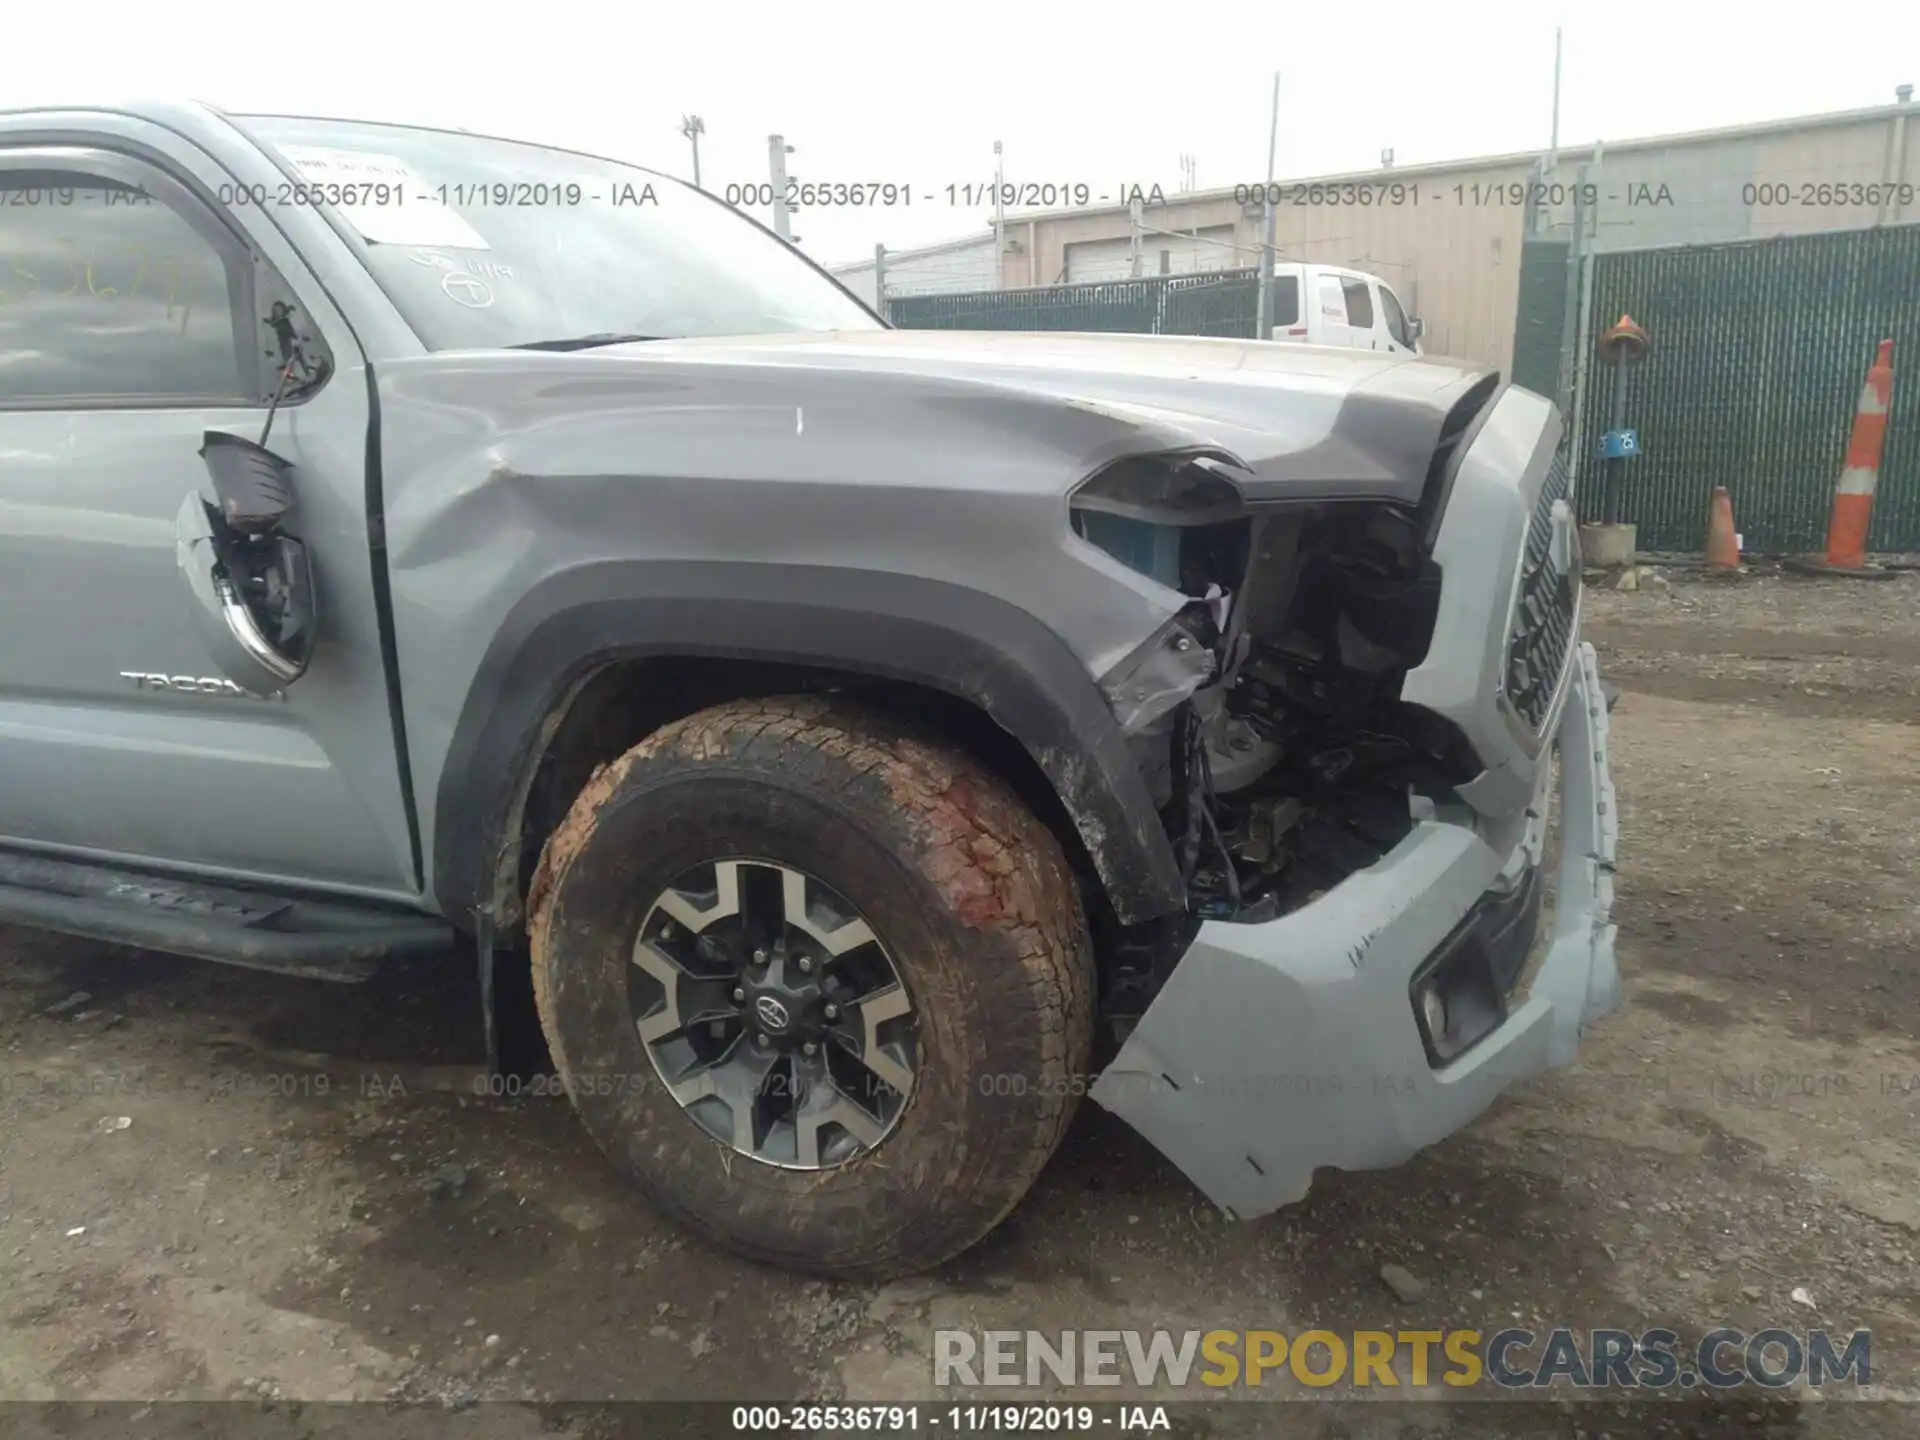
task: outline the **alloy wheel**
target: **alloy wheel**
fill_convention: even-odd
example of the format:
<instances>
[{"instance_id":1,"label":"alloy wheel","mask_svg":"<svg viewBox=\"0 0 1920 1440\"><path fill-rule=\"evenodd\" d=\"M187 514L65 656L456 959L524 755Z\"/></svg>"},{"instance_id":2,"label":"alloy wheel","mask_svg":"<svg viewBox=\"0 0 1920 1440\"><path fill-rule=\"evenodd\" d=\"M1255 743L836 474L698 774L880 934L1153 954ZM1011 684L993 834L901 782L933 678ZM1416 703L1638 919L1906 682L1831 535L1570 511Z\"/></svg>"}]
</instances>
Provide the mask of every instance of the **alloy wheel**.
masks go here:
<instances>
[{"instance_id":1,"label":"alloy wheel","mask_svg":"<svg viewBox=\"0 0 1920 1440\"><path fill-rule=\"evenodd\" d=\"M918 1057L917 1016L895 962L865 918L839 893L814 877L772 860L737 858L710 862L682 872L652 902L633 945L629 992L637 1032L660 1079L685 1112L714 1138L757 1160L788 1169L819 1170L841 1165L879 1146L897 1125L913 1088Z\"/></svg>"}]
</instances>

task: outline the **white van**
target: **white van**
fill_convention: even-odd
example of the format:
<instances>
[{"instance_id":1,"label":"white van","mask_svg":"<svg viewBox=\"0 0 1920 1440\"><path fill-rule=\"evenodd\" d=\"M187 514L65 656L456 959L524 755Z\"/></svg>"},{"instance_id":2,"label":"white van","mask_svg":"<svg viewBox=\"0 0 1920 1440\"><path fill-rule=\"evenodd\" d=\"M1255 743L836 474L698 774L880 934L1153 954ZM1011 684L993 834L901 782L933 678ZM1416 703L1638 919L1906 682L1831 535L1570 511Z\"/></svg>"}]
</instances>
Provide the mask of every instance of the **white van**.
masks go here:
<instances>
[{"instance_id":1,"label":"white van","mask_svg":"<svg viewBox=\"0 0 1920 1440\"><path fill-rule=\"evenodd\" d=\"M1274 267L1273 341L1326 345L1408 354L1420 354L1421 322L1409 318L1397 295L1385 281L1369 273L1332 266L1281 262Z\"/></svg>"}]
</instances>

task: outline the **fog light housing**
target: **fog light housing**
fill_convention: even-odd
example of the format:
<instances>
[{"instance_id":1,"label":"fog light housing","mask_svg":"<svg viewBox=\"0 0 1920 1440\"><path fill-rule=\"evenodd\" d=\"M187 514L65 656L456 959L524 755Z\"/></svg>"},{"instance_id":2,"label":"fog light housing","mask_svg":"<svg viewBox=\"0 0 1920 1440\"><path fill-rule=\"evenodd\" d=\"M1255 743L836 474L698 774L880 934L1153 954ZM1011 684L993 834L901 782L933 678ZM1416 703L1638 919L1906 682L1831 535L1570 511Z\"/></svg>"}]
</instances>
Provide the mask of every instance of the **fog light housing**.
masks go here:
<instances>
[{"instance_id":1,"label":"fog light housing","mask_svg":"<svg viewBox=\"0 0 1920 1440\"><path fill-rule=\"evenodd\" d=\"M1521 979L1530 955L1540 941L1544 887L1538 866L1529 870L1518 887L1486 894L1449 936L1415 971L1409 979L1408 1001L1430 1066L1437 1069L1458 1059L1499 1027L1508 1015L1509 1000Z\"/></svg>"},{"instance_id":2,"label":"fog light housing","mask_svg":"<svg viewBox=\"0 0 1920 1440\"><path fill-rule=\"evenodd\" d=\"M1436 1069L1458 1059L1494 1030L1506 1017L1505 999L1495 981L1487 949L1471 923L1450 944L1442 947L1412 978L1409 998L1428 1063Z\"/></svg>"}]
</instances>

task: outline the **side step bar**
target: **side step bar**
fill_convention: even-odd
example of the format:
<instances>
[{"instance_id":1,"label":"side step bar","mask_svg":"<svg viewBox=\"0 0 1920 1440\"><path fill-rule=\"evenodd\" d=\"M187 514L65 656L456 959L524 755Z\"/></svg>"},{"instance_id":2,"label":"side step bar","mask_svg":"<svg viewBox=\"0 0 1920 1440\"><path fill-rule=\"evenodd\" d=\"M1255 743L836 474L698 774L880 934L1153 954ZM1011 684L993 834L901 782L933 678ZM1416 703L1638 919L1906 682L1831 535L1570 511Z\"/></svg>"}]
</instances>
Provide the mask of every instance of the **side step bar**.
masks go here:
<instances>
[{"instance_id":1,"label":"side step bar","mask_svg":"<svg viewBox=\"0 0 1920 1440\"><path fill-rule=\"evenodd\" d=\"M91 939L211 961L348 984L371 978L385 961L404 955L451 951L458 941L450 925L411 910L337 898L314 899L222 886L191 879L0 851L0 921L62 932Z\"/></svg>"}]
</instances>

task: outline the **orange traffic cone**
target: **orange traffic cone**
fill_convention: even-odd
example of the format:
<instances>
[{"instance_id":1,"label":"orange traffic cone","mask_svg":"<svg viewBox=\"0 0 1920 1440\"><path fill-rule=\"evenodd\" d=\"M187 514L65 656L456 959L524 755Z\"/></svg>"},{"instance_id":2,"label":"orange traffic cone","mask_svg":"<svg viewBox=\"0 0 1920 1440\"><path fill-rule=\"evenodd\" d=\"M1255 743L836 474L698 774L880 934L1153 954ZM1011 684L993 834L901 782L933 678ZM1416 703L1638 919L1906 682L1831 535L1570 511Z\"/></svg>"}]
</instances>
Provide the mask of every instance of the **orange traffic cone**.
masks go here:
<instances>
[{"instance_id":1,"label":"orange traffic cone","mask_svg":"<svg viewBox=\"0 0 1920 1440\"><path fill-rule=\"evenodd\" d=\"M1706 547L1706 564L1708 569L1718 571L1737 571L1741 563L1729 492L1725 487L1716 487L1712 493Z\"/></svg>"},{"instance_id":2,"label":"orange traffic cone","mask_svg":"<svg viewBox=\"0 0 1920 1440\"><path fill-rule=\"evenodd\" d=\"M1859 400L1843 469L1834 494L1826 556L1827 566L1843 569L1856 569L1864 566L1873 499L1883 447L1892 385L1892 339L1880 341Z\"/></svg>"}]
</instances>

